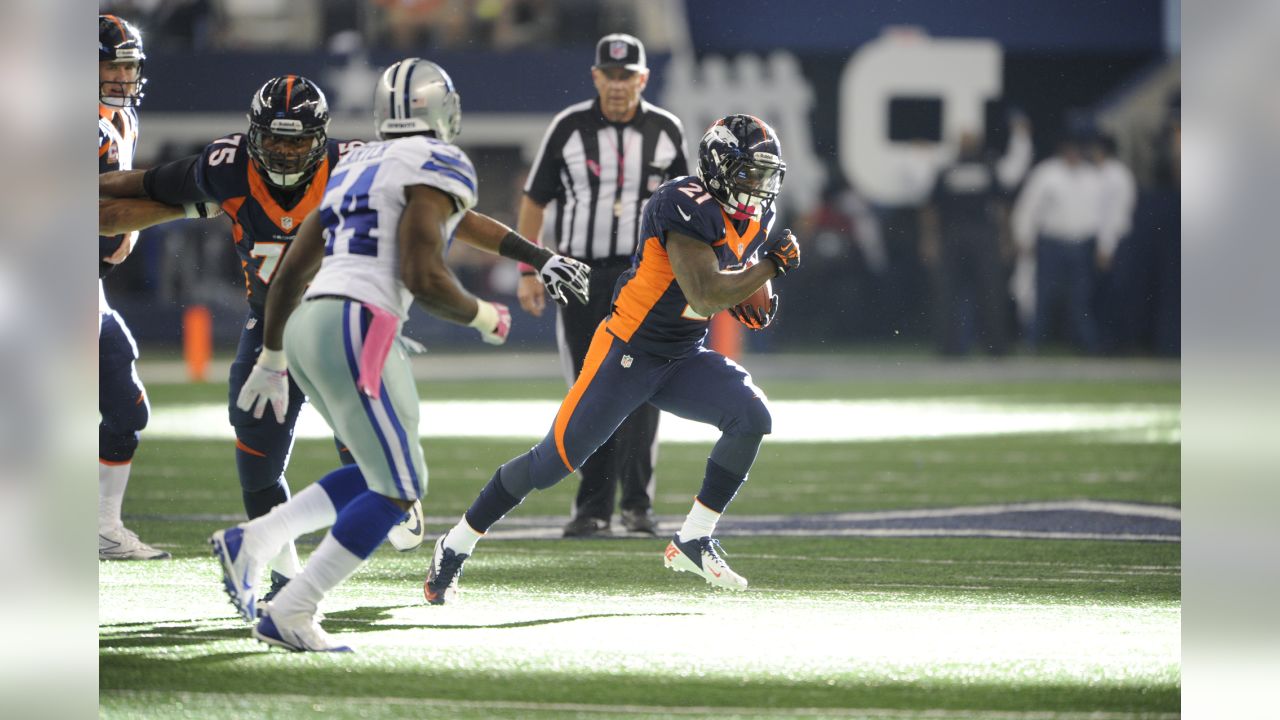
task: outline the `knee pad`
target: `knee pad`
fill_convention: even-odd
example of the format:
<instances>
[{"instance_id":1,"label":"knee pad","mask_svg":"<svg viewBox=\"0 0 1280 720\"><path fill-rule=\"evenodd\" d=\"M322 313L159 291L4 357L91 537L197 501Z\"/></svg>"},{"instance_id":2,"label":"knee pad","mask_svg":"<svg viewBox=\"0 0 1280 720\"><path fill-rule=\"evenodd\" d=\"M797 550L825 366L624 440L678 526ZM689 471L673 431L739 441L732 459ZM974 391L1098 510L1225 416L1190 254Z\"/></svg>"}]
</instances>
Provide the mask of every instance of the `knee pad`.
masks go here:
<instances>
[{"instance_id":1,"label":"knee pad","mask_svg":"<svg viewBox=\"0 0 1280 720\"><path fill-rule=\"evenodd\" d=\"M101 424L110 431L121 435L138 433L148 425L150 415L149 406L144 395L140 394L135 402L118 404L103 414Z\"/></svg>"},{"instance_id":2,"label":"knee pad","mask_svg":"<svg viewBox=\"0 0 1280 720\"><path fill-rule=\"evenodd\" d=\"M286 426L277 426L280 430L272 429L236 427L236 462L240 482L243 490L247 492L255 492L271 488L279 484L289 457L292 445L292 435Z\"/></svg>"},{"instance_id":3,"label":"knee pad","mask_svg":"<svg viewBox=\"0 0 1280 720\"><path fill-rule=\"evenodd\" d=\"M131 461L139 444L138 432L119 432L102 422L100 426L99 459L112 463L123 463Z\"/></svg>"},{"instance_id":4,"label":"knee pad","mask_svg":"<svg viewBox=\"0 0 1280 720\"><path fill-rule=\"evenodd\" d=\"M762 398L753 398L745 405L731 430L736 434L753 435L767 435L771 433L772 425L772 416L766 403Z\"/></svg>"}]
</instances>

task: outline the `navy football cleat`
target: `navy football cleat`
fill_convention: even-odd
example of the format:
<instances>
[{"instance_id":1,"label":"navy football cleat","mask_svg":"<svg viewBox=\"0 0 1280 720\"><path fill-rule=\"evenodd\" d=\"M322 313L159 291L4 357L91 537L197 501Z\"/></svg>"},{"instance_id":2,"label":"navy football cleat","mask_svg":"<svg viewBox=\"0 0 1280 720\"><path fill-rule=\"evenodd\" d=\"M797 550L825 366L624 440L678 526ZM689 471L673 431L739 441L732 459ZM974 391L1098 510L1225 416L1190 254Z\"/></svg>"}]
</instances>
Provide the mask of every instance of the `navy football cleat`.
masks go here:
<instances>
[{"instance_id":1,"label":"navy football cleat","mask_svg":"<svg viewBox=\"0 0 1280 720\"><path fill-rule=\"evenodd\" d=\"M424 585L424 595L429 604L442 605L455 600L458 593L458 583L462 573L462 568L469 555L457 553L443 545L447 534L441 536L436 543L432 559Z\"/></svg>"},{"instance_id":2,"label":"navy football cleat","mask_svg":"<svg viewBox=\"0 0 1280 720\"><path fill-rule=\"evenodd\" d=\"M723 550L717 541L708 536L682 541L676 533L664 552L664 566L678 572L692 572L704 578L706 582L716 587L735 590L745 590L749 582L730 568L720 555Z\"/></svg>"}]
</instances>

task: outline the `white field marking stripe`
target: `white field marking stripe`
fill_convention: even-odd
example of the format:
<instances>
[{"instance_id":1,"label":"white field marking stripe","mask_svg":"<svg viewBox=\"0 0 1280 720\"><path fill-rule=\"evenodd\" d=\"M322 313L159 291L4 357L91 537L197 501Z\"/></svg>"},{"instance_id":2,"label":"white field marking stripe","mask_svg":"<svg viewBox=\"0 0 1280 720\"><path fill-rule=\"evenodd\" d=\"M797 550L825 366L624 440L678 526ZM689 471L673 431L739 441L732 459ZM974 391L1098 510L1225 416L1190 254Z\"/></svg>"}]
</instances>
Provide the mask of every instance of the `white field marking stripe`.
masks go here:
<instances>
[{"instance_id":1,"label":"white field marking stripe","mask_svg":"<svg viewBox=\"0 0 1280 720\"><path fill-rule=\"evenodd\" d=\"M272 693L263 697L273 700L299 704L348 706L389 705L420 707L595 713L676 715L740 715L766 717L823 716L944 720L951 718L961 719L1022 720L1174 720L1181 715L1174 713L1135 712L1106 712L1020 711L864 708L768 708L750 707L607 705L602 704L461 700L383 696L355 697ZM202 693L184 692L160 693L152 691L104 690L102 694L117 697L136 697L146 699L159 696L187 701L241 700L256 693Z\"/></svg>"},{"instance_id":2,"label":"white field marking stripe","mask_svg":"<svg viewBox=\"0 0 1280 720\"><path fill-rule=\"evenodd\" d=\"M755 531L749 527L734 529L723 537L935 537L974 537L1030 539L1093 540L1166 542L1181 543L1179 535L1118 533L1114 534L1055 531L1028 531L985 529L905 529L879 528L839 528L805 529L783 528ZM519 540L564 539L558 517L556 523L539 526L520 526L513 523L506 528L494 527L484 536L491 540ZM233 522L241 518L229 515L223 516L162 514L141 516L126 516L168 521L220 521ZM440 518L427 518L428 524L447 523Z\"/></svg>"},{"instance_id":3,"label":"white field marking stripe","mask_svg":"<svg viewBox=\"0 0 1280 720\"><path fill-rule=\"evenodd\" d=\"M879 537L987 537L1033 539L1144 541L1181 542L1179 535L1150 534L1128 534L1082 533L1051 531L1028 531L973 529L915 529L835 528L821 530L821 536L831 536L848 537L856 536ZM803 530L780 529L768 532L772 536L813 536L815 531Z\"/></svg>"},{"instance_id":4,"label":"white field marking stripe","mask_svg":"<svg viewBox=\"0 0 1280 720\"><path fill-rule=\"evenodd\" d=\"M978 437L1064 433L1092 441L1113 439L1171 445L1180 442L1180 414L1177 405L1151 404L1113 406L1100 404L1025 405L968 399L830 401L785 400L770 402L774 431L766 442L870 442L900 439ZM542 439L560 404L556 401L427 401L421 403L419 434L425 437ZM154 408L146 432L148 437L234 439L234 432L226 422L225 404L208 403ZM720 434L717 428L664 413L658 429L661 442L715 443ZM304 407L294 432L297 438L331 438L333 433L310 405Z\"/></svg>"},{"instance_id":5,"label":"white field marking stripe","mask_svg":"<svg viewBox=\"0 0 1280 720\"><path fill-rule=\"evenodd\" d=\"M733 557L757 560L776 560L818 562L859 563L919 564L924 565L1042 567L1053 568L1067 573L1133 575L1162 574L1180 574L1180 566L1123 565L1105 566L1116 569L1080 568L1064 562L926 559L870 557L857 557L813 556L801 554L778 555L774 554L734 552ZM607 556L624 557L635 556L635 552L587 550L573 552L574 556ZM541 555L562 554L561 548L550 549L513 548L503 551L514 554Z\"/></svg>"},{"instance_id":6,"label":"white field marking stripe","mask_svg":"<svg viewBox=\"0 0 1280 720\"><path fill-rule=\"evenodd\" d=\"M1180 521L1181 509L1176 507L1104 501L1080 500L1076 501L1052 501L970 506L824 514L819 517L836 521L851 521L982 516L1026 512L1081 511L1127 516L1137 516ZM751 522L783 521L794 516L782 515L752 516Z\"/></svg>"},{"instance_id":7,"label":"white field marking stripe","mask_svg":"<svg viewBox=\"0 0 1280 720\"><path fill-rule=\"evenodd\" d=\"M1028 531L981 529L898 529L864 528L782 529L754 532L749 528L740 528L723 534L722 538L767 536L772 537L972 537L1030 539L1129 541L1166 542L1180 543L1181 539L1179 535L1115 533L1117 534L1052 531ZM484 536L488 539L514 540L563 539L562 528L556 527L540 528L519 528L513 529L493 528Z\"/></svg>"}]
</instances>

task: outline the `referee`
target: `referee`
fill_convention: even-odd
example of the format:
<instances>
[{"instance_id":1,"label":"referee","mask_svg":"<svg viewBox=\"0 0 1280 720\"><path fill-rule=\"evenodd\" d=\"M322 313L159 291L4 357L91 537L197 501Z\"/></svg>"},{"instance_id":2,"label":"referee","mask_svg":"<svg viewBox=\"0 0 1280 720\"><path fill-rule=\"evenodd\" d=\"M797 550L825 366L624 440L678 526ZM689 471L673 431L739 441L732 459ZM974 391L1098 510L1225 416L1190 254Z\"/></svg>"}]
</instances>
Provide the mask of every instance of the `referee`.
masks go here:
<instances>
[{"instance_id":1,"label":"referee","mask_svg":"<svg viewBox=\"0 0 1280 720\"><path fill-rule=\"evenodd\" d=\"M664 181L688 174L681 123L674 115L641 99L649 75L643 43L629 34L609 34L599 40L591 73L598 97L569 106L554 118L544 137L525 186L518 219L518 233L528 238L540 238L544 230L551 238L541 238L542 244L553 245L558 252L589 264L592 269L588 303L558 306L557 341L567 381L576 379L598 324L610 313L616 280L630 265L639 241L641 210L646 200ZM586 537L609 534L617 486L621 485L621 520L625 530L657 535L652 508L658 410L647 404L636 410L580 469L582 480L575 502L573 519L564 527L564 537ZM546 306L543 288L532 268L523 265L518 295L522 308L539 317Z\"/></svg>"}]
</instances>

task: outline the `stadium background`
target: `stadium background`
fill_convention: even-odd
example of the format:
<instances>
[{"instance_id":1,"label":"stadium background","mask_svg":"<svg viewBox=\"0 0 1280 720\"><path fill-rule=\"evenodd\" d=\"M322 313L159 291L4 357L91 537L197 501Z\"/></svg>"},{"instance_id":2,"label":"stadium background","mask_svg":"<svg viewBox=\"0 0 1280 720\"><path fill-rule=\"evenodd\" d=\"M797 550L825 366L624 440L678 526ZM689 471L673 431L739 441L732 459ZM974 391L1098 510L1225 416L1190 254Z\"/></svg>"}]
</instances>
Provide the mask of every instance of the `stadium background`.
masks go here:
<instances>
[{"instance_id":1,"label":"stadium background","mask_svg":"<svg viewBox=\"0 0 1280 720\"><path fill-rule=\"evenodd\" d=\"M1105 322L1120 323L1110 353L1177 355L1180 345L1178 185L1169 173L1171 138L1179 113L1178 3L1157 0L1112 3L977 1L878 4L808 1L782 13L768 0L737 1L730 13L712 3L626 0L386 2L187 0L165 2L104 2L101 7L135 19L147 35L149 83L142 118L141 166L194 152L216 137L244 129L248 97L268 77L292 72L311 77L327 92L334 111L331 138L369 138L368 94L378 68L408 53L429 57L451 72L463 96L463 132L458 141L476 163L481 182L479 209L512 224L525 171L552 115L567 104L593 96L588 70L594 40L606 32L629 31L646 41L652 73L646 97L683 117L690 152L709 120L728 112L747 111L768 119L780 132L789 169L782 201L781 226L798 228L851 182L873 222L807 245L805 277L779 283L783 312L772 332L749 337L751 351L831 351L857 346L908 354L933 349L929 270L921 263L914 215L920 193L893 180L909 164L932 170L953 155L961 127L980 124L990 151L1003 151L1011 113L1024 113L1032 123L1036 161L1047 157L1064 134L1100 130L1113 136L1139 183L1139 198L1124 262L1117 262ZM184 308L199 304L212 309L216 350L233 348L243 316L243 285L225 221L174 223L147 231L133 258L108 279L108 292L144 348L179 348ZM514 305L515 271L511 265L459 246L449 258L468 287ZM407 331L435 350L474 349L470 332L416 314ZM553 348L552 318L517 313L512 340L499 354ZM882 77L870 103L853 78L855 65L871 66L878 55L895 57L901 72ZM878 112L887 117L882 135L866 120ZM1019 333L1011 298L1008 330Z\"/></svg>"},{"instance_id":2,"label":"stadium background","mask_svg":"<svg viewBox=\"0 0 1280 720\"><path fill-rule=\"evenodd\" d=\"M745 361L788 421L763 449L755 478L723 526L735 566L751 577L754 592L735 597L715 596L656 569L650 541L555 541L572 482L531 499L468 569L466 604L440 615L420 603L421 554L378 553L372 566L326 607L331 630L349 635L362 651L354 666L267 652L252 643L217 591L203 538L241 512L225 435L225 386L218 370L203 384L187 383L180 365L155 361L177 355L183 309L202 303L214 309L219 351L228 352L243 315L242 287L225 227L184 222L149 236L107 289L145 344L141 369L155 408L125 508L131 523L176 555L174 565L111 564L98 567L98 710L105 717L355 716L540 717L833 717L1174 718L1180 713L1180 395L1178 359L1085 361L1074 357L949 364L932 361L926 285L910 234L885 234L887 274L865 279L860 245L806 246L808 266L784 292L784 316ZM645 38L655 70L648 97L680 112L692 137L728 103L777 123L789 164L786 221L800 225L831 179L849 181L861 160L849 152L843 80L865 50L958 42L995 65L999 90L979 105L990 146L1001 147L1009 110L1022 108L1034 122L1036 159L1048 156L1059 134L1099 124L1117 135L1153 209L1170 200L1159 149L1177 116L1178 36L1176 3L926 2L872 8L836 3L734 3L685 3L421 2L406 6L473 12L479 20L427 31L395 48L386 11L375 3L226 1L109 5L139 19L148 39L148 100L142 111L142 162L181 155L224 133L242 129L248 94L268 76L297 71L317 79L337 108L334 137L368 137L367 89L378 66L407 53L433 57L453 73L465 98L462 144L480 165L482 209L510 221L524 163L553 112L591 94L586 67L595 37L622 28ZM506 349L481 348L470 334L419 315L409 331L435 350L417 364L424 398L446 410L423 415L446 427L422 433L433 475L428 526L435 533L456 517L497 463L528 446L528 437L461 436L462 409L502 402L503 420L545 416L564 391L549 352L550 328L516 311L517 335ZM878 110L890 120L883 146L928 150L949 131L940 88L908 91ZM1177 228L1139 214L1165 250L1143 266L1173 280L1126 351L1178 355L1161 326L1177 328ZM683 512L706 451L701 437L662 445L658 510L668 524ZM332 466L332 446L320 427L296 445L289 477L296 488ZM511 280L476 256L453 256L468 285L501 293ZM704 657L681 639L717 620L732 630ZM915 209L880 187L873 212L883 225ZM493 19L512 7L531 8L521 33Z\"/></svg>"}]
</instances>

